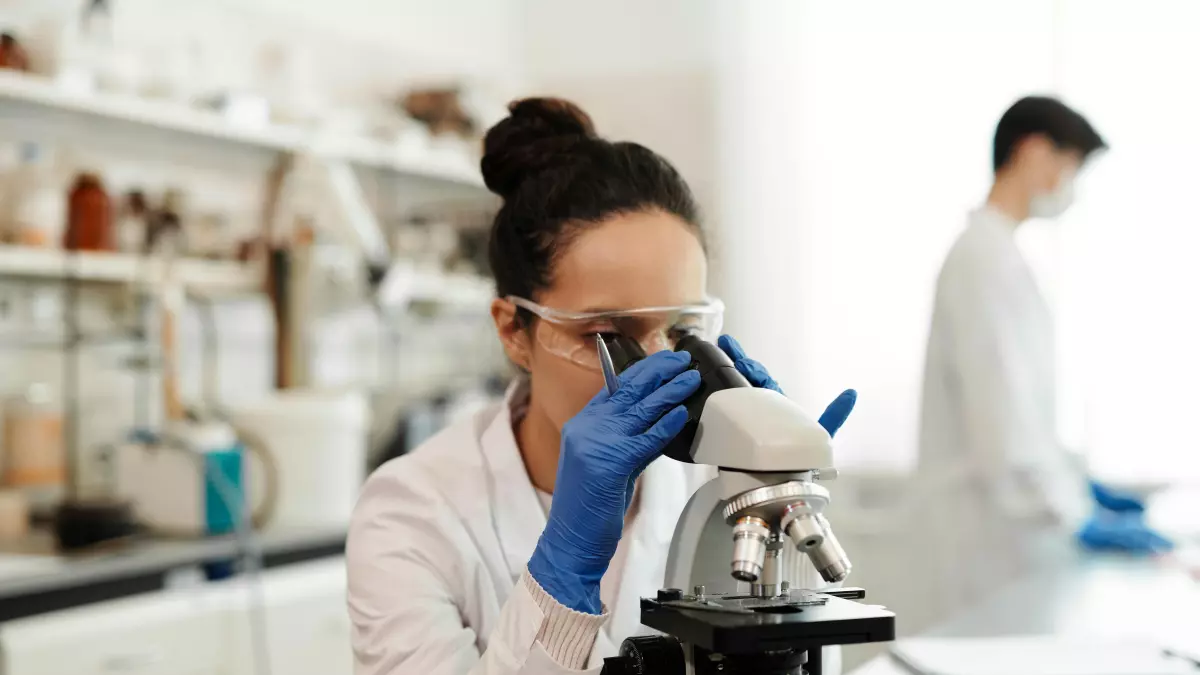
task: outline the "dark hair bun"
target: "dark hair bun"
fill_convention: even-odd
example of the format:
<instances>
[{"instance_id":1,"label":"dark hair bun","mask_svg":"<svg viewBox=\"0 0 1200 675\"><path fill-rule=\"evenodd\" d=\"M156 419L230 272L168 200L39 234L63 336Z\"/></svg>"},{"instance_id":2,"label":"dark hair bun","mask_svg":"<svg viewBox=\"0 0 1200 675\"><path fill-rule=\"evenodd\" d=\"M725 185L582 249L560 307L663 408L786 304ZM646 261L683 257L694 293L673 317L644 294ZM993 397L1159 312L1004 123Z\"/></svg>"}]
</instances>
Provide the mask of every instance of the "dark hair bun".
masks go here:
<instances>
[{"instance_id":1,"label":"dark hair bun","mask_svg":"<svg viewBox=\"0 0 1200 675\"><path fill-rule=\"evenodd\" d=\"M528 98L512 102L509 106L510 115L489 130L484 140L484 155L481 162L483 178L489 190L507 199L512 195L529 176L568 160L569 151L580 143L596 137L594 126L590 116L573 103L562 99L550 98Z\"/></svg>"}]
</instances>

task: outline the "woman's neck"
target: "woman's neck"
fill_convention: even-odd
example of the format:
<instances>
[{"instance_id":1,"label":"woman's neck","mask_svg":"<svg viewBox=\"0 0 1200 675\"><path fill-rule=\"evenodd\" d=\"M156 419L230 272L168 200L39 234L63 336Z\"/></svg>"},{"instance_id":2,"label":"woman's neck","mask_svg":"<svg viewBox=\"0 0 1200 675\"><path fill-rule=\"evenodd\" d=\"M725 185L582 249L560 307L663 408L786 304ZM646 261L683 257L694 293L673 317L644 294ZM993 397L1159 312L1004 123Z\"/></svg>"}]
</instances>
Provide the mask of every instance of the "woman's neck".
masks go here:
<instances>
[{"instance_id":1,"label":"woman's neck","mask_svg":"<svg viewBox=\"0 0 1200 675\"><path fill-rule=\"evenodd\" d=\"M527 472L535 488L552 494L554 490L560 450L560 431L538 406L531 402L525 415L518 421L515 433L520 453Z\"/></svg>"}]
</instances>

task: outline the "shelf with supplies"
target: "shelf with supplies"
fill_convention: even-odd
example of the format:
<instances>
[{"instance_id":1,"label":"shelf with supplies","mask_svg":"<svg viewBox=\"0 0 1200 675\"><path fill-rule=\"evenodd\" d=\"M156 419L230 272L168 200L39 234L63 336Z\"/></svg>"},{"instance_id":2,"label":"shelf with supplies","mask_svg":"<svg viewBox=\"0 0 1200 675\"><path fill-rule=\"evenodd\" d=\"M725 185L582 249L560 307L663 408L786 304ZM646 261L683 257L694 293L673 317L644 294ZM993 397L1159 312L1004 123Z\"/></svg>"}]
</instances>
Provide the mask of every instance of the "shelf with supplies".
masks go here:
<instances>
[{"instance_id":1,"label":"shelf with supplies","mask_svg":"<svg viewBox=\"0 0 1200 675\"><path fill-rule=\"evenodd\" d=\"M462 309L485 309L494 296L494 285L490 279L466 274L444 274L419 277L413 291L412 300L438 303Z\"/></svg>"},{"instance_id":2,"label":"shelf with supplies","mask_svg":"<svg viewBox=\"0 0 1200 675\"><path fill-rule=\"evenodd\" d=\"M393 172L402 175L422 178L464 187L477 188L482 192L485 188L477 162L470 159L464 154L441 151L431 151L418 156L414 153L406 153L396 145L366 138L317 140L308 147L316 157L344 161L354 165Z\"/></svg>"},{"instance_id":3,"label":"shelf with supplies","mask_svg":"<svg viewBox=\"0 0 1200 675\"><path fill-rule=\"evenodd\" d=\"M401 175L483 189L483 182L473 161L450 153L432 151L422 156L408 156L396 145L369 138L333 137L283 125L240 126L227 120L217 113L188 107L180 103L106 92L84 93L71 91L46 78L12 71L0 70L0 104L17 103L48 111L96 117L167 132L232 143L242 146L275 152L301 153L309 152L323 159L340 160L361 166L392 171Z\"/></svg>"},{"instance_id":4,"label":"shelf with supplies","mask_svg":"<svg viewBox=\"0 0 1200 675\"><path fill-rule=\"evenodd\" d=\"M490 278L468 273L442 272L418 269L406 263L397 263L392 266L383 280L379 292L379 300L384 306L397 307L413 302L439 305L448 308L469 311L485 311L491 300L495 297L494 284Z\"/></svg>"},{"instance_id":5,"label":"shelf with supplies","mask_svg":"<svg viewBox=\"0 0 1200 675\"><path fill-rule=\"evenodd\" d=\"M179 133L226 141L273 151L296 151L303 147L304 135L300 130L276 126L268 128L242 128L230 123L215 113L192 109L177 103L108 93L76 93L57 85L51 80L39 76L0 70L0 101L23 103L46 109L93 116Z\"/></svg>"},{"instance_id":6,"label":"shelf with supplies","mask_svg":"<svg viewBox=\"0 0 1200 675\"><path fill-rule=\"evenodd\" d=\"M263 276L255 265L228 261L186 258L178 258L171 261L122 253L86 251L71 252L57 249L7 245L1 245L0 250L0 278L66 279L70 278L92 283L137 284L153 285L169 278L177 281L186 288L214 292L255 292L263 287Z\"/></svg>"}]
</instances>

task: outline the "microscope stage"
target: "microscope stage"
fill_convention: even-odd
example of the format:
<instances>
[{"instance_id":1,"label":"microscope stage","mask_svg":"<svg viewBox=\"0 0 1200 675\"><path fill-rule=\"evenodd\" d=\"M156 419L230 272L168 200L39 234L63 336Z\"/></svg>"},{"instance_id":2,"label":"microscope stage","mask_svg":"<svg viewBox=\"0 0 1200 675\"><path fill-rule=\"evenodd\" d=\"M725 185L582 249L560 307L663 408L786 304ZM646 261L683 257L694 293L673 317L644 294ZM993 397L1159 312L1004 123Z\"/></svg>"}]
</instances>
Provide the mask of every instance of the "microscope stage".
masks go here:
<instances>
[{"instance_id":1,"label":"microscope stage","mask_svg":"<svg viewBox=\"0 0 1200 675\"><path fill-rule=\"evenodd\" d=\"M824 603L750 612L727 612L685 608L673 603L662 603L655 599L643 598L641 605L641 621L645 625L712 652L728 654L743 654L786 649L806 649L829 645L890 641L894 639L894 613L881 608L823 594L817 594Z\"/></svg>"}]
</instances>

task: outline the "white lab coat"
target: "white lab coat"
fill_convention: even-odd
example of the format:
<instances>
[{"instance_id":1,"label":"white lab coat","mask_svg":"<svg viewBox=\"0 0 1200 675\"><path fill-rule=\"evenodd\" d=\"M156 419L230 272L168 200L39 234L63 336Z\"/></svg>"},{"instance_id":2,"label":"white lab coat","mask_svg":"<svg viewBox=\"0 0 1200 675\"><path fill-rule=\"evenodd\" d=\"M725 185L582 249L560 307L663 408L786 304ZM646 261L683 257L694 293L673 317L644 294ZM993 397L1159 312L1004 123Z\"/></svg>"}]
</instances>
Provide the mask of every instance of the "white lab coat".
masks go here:
<instances>
[{"instance_id":1,"label":"white lab coat","mask_svg":"<svg viewBox=\"0 0 1200 675\"><path fill-rule=\"evenodd\" d=\"M972 214L967 227L950 250L939 276L926 357L920 431L919 477L913 488L920 493L919 522L912 523L926 536L914 538L920 558L915 567L929 587L926 606L936 617L943 617L1050 558L1070 554L1070 530L1085 514L1088 502L1083 475L1058 440L1056 425L1055 341L1051 313L1015 240L1017 223L994 209L984 208Z\"/></svg>"},{"instance_id":2,"label":"white lab coat","mask_svg":"<svg viewBox=\"0 0 1200 675\"><path fill-rule=\"evenodd\" d=\"M514 387L504 401L440 433L408 455L387 463L369 478L354 514L347 543L348 597L358 675L456 675L468 673L575 673L556 664L535 640L543 616L523 585L518 584L547 519L523 464L512 430L512 407L521 390ZM652 463L641 478L638 509L626 530L610 575L620 572L619 586L607 622L598 635L587 664L598 671L604 657L615 655L624 637L649 631L640 625L640 596L652 596L662 585L668 548L678 516L690 495L712 475L711 468L664 459Z\"/></svg>"}]
</instances>

